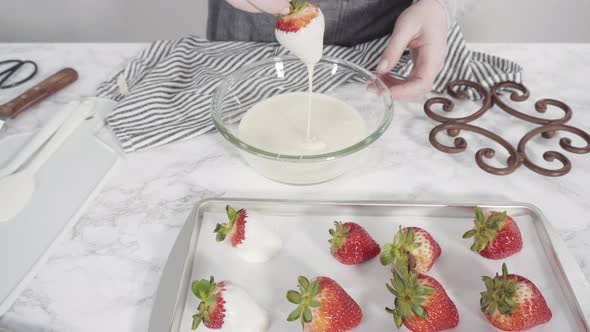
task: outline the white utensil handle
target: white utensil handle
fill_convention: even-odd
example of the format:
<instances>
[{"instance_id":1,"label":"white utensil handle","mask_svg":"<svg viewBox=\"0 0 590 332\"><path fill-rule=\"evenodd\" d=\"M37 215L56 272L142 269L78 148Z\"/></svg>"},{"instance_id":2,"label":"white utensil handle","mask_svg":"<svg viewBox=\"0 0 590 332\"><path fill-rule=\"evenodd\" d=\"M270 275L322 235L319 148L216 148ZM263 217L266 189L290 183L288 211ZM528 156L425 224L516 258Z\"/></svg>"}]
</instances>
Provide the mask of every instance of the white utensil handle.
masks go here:
<instances>
[{"instance_id":1,"label":"white utensil handle","mask_svg":"<svg viewBox=\"0 0 590 332\"><path fill-rule=\"evenodd\" d=\"M29 159L55 132L65 120L79 104L77 101L69 105L65 110L56 114L41 128L7 165L0 170L0 178L13 173Z\"/></svg>"},{"instance_id":2,"label":"white utensil handle","mask_svg":"<svg viewBox=\"0 0 590 332\"><path fill-rule=\"evenodd\" d=\"M91 103L83 102L79 107L75 108L47 143L41 149L26 168L26 171L35 174L38 170L51 156L62 144L69 136L89 115L92 107Z\"/></svg>"}]
</instances>

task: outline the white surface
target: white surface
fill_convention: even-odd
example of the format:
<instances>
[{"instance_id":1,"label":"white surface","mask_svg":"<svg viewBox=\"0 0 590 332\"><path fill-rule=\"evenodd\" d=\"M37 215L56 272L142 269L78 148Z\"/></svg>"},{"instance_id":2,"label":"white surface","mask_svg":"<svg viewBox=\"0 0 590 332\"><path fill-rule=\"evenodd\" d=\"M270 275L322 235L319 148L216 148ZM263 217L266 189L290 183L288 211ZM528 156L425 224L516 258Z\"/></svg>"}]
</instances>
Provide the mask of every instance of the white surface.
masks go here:
<instances>
[{"instance_id":1,"label":"white surface","mask_svg":"<svg viewBox=\"0 0 590 332\"><path fill-rule=\"evenodd\" d=\"M64 111L54 115L52 117L34 136L30 138L26 144L20 149L12 151L6 151L2 157L4 159L8 161L6 163L2 163L3 167L0 170L0 178L13 173L19 168L50 138L66 119L75 106L74 104Z\"/></svg>"},{"instance_id":2,"label":"white surface","mask_svg":"<svg viewBox=\"0 0 590 332\"><path fill-rule=\"evenodd\" d=\"M77 224L65 234L48 260L6 315L0 318L0 327L15 332L63 332L146 331L153 299L162 269L172 246L193 204L205 197L220 196L305 199L461 201L525 201L539 206L556 229L586 277L590 277L590 185L590 156L566 154L572 161L574 167L569 175L559 178L543 178L526 169L521 169L506 177L491 176L475 166L473 151L488 142L470 140L470 151L460 155L445 155L430 147L427 136L434 124L424 116L421 103L398 104L391 127L373 150L374 154L363 167L328 183L312 186L289 186L271 181L257 174L242 161L238 153L219 134L210 134L188 141L126 156L118 164L104 187L90 203ZM41 75L49 75L67 64L80 72L80 78L76 83L23 114L0 135L30 132L46 121L52 111L79 97L92 95L98 83L110 76L141 49L142 45L116 44L26 45L0 44L0 53L11 58L29 58L40 62ZM574 108L573 124L590 131L588 80L590 76L590 45L478 44L470 46L474 49L505 57L522 64L525 69L525 80L534 97L546 96L564 100ZM494 130L499 130L509 122L520 131L529 127L510 117L499 115L489 119ZM27 85L0 93L0 104L31 86ZM557 149L556 140L529 147L540 154L547 149ZM508 131L511 140L519 135ZM589 314L588 303L582 308Z\"/></svg>"},{"instance_id":3,"label":"white surface","mask_svg":"<svg viewBox=\"0 0 590 332\"><path fill-rule=\"evenodd\" d=\"M96 1L54 0L50 2L34 0L6 1L2 3L3 9L0 13L0 42L38 42L63 41L76 42L101 41L119 42L124 41L148 41L177 38L191 34L205 37L208 7L207 0L177 0L172 3L153 0L108 0ZM461 20L468 41L477 42L590 42L590 27L587 15L590 10L590 1L586 0L517 0L505 0L483 1L479 0L479 4ZM133 21L144 22L158 22L158 24L129 24Z\"/></svg>"},{"instance_id":4,"label":"white surface","mask_svg":"<svg viewBox=\"0 0 590 332\"><path fill-rule=\"evenodd\" d=\"M96 139L94 135L95 119L87 119L91 106L83 104L81 107L74 109L72 114L54 136L31 161L21 173L14 174L2 179L6 185L14 178L26 179L25 183L13 183L13 196L3 197L1 217L11 218L0 225L0 264L4 267L0 276L0 315L5 313L23 290L45 260L53 244L75 219L76 214L95 190L117 159L117 154ZM0 140L0 155L5 146ZM24 203L15 200L27 198ZM34 183L32 178L24 178L28 175L35 178ZM11 188L3 188L8 194ZM19 204L25 208L18 210ZM7 214L14 211L14 215ZM34 184L36 188L33 193Z\"/></svg>"},{"instance_id":5,"label":"white surface","mask_svg":"<svg viewBox=\"0 0 590 332\"><path fill-rule=\"evenodd\" d=\"M323 13L319 10L319 15L312 20L306 26L295 32L291 32L275 29L275 36L280 44L296 56L304 63L307 65L315 64L321 59L323 51L323 46L325 26L325 19Z\"/></svg>"},{"instance_id":6,"label":"white surface","mask_svg":"<svg viewBox=\"0 0 590 332\"><path fill-rule=\"evenodd\" d=\"M17 221L13 219L27 206L29 201L33 195L37 184L37 173L43 165L61 146L81 124L89 114L91 106L84 104L77 108L69 108L64 111L67 116L64 123L59 127L55 133L41 148L38 152L31 157L29 163L23 167L17 172L0 179L0 202L6 204L0 211L0 222ZM31 142L35 143L38 134L31 138ZM29 144L22 149L26 150Z\"/></svg>"},{"instance_id":7,"label":"white surface","mask_svg":"<svg viewBox=\"0 0 590 332\"><path fill-rule=\"evenodd\" d=\"M327 276L337 281L359 304L363 311L363 321L354 331L385 331L394 329L393 319L382 308L392 305L394 297L384 287L391 277L390 268L381 266L378 257L363 264L352 266L342 265L330 255L328 230L333 227L333 220L353 220L363 226L381 245L391 241L399 226L417 226L426 229L442 247L442 254L428 273L443 285L459 310L460 322L455 331L497 331L487 321L479 309L480 292L486 289L481 280L482 275L492 276L501 270L501 262L506 262L510 272L527 277L540 289L553 313L553 319L548 323L530 331L583 331L583 326L576 325L579 320L576 307L568 299L567 285L561 287L558 269L552 266L554 259L544 246L534 220L528 215L514 215L523 236L523 250L519 253L501 261L488 260L468 250L473 240L462 240L462 234L473 227L473 218L407 217L384 217L339 215L336 210L333 216L303 215L299 216L267 215L257 218L282 236L285 245L280 254L265 264L254 265L242 262L231 254L231 249L216 242L212 231L224 213L205 213L198 239L191 280L207 278L212 275L218 280L229 280L246 289L260 304L271 312L272 321L269 332L302 331L299 322L286 322L286 317L296 307L284 298L287 291L295 288L297 277L303 275L311 279L320 276ZM190 331L192 316L199 301L192 293L188 295L180 331ZM590 295L587 288L579 291L582 298Z\"/></svg>"}]
</instances>

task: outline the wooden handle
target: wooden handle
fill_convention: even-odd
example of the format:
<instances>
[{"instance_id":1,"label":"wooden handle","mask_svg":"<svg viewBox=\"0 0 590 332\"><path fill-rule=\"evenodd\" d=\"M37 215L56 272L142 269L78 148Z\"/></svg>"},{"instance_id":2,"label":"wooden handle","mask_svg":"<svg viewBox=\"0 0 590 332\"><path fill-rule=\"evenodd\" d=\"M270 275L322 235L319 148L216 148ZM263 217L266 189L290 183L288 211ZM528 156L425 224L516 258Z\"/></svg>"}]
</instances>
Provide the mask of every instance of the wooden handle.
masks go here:
<instances>
[{"instance_id":1,"label":"wooden handle","mask_svg":"<svg viewBox=\"0 0 590 332\"><path fill-rule=\"evenodd\" d=\"M33 105L34 105L50 96L77 80L78 76L77 71L71 68L66 68L59 71L4 105L0 106L1 111L6 115L13 118Z\"/></svg>"}]
</instances>

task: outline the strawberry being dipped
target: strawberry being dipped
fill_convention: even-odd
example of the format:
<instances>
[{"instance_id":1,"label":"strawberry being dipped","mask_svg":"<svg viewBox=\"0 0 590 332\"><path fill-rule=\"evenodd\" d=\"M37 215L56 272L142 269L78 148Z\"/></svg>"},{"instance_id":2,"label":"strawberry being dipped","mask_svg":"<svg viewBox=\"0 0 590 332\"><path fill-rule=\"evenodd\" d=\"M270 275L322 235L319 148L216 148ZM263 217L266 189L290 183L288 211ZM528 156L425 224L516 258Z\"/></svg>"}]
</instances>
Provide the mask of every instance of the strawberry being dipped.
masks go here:
<instances>
[{"instance_id":1,"label":"strawberry being dipped","mask_svg":"<svg viewBox=\"0 0 590 332\"><path fill-rule=\"evenodd\" d=\"M486 287L485 291L481 293L481 309L490 323L501 330L508 331L521 331L526 330L538 325L544 324L551 320L552 314L543 296L536 286L529 280L521 276L513 274L508 274L505 262L502 266L502 277L496 273L494 279L486 276L482 278Z\"/></svg>"},{"instance_id":2,"label":"strawberry being dipped","mask_svg":"<svg viewBox=\"0 0 590 332\"><path fill-rule=\"evenodd\" d=\"M387 284L387 288L395 297L394 308L386 308L387 312L393 315L394 321L398 328L404 325L410 330L414 332L430 332L441 331L453 328L457 326L459 322L459 316L457 308L453 302L449 297L441 284L433 278L422 274L404 272L400 275L395 269L392 269L393 277L391 280L391 285Z\"/></svg>"},{"instance_id":3,"label":"strawberry being dipped","mask_svg":"<svg viewBox=\"0 0 590 332\"><path fill-rule=\"evenodd\" d=\"M282 247L282 241L277 235L265 227L255 215L255 214L244 209L236 210L228 205L226 210L229 222L217 225L214 231L218 242L225 242L231 245L242 259L248 262L255 263L259 263L266 262L279 252Z\"/></svg>"},{"instance_id":4,"label":"strawberry being dipped","mask_svg":"<svg viewBox=\"0 0 590 332\"><path fill-rule=\"evenodd\" d=\"M196 330L202 322L207 328L218 330L221 332L264 332L268 330L270 322L270 315L254 301L244 290L228 281L224 281L216 283L212 276L209 280L203 279L192 283L192 292L201 301L197 308L198 312L193 317L192 329Z\"/></svg>"},{"instance_id":5,"label":"strawberry being dipped","mask_svg":"<svg viewBox=\"0 0 590 332\"><path fill-rule=\"evenodd\" d=\"M302 326L305 332L344 332L352 329L359 325L362 319L362 311L358 304L332 279L325 277L318 277L310 281L301 275L298 279L298 284L299 292L291 290L287 292L287 300L299 306L287 317L288 321L300 320Z\"/></svg>"},{"instance_id":6,"label":"strawberry being dipped","mask_svg":"<svg viewBox=\"0 0 590 332\"><path fill-rule=\"evenodd\" d=\"M330 235L332 235L332 239L328 241L331 245L331 254L341 263L349 265L359 264L371 259L378 255L380 252L380 248L378 244L364 228L356 223L350 222L343 223L339 222L335 222L335 228L329 230Z\"/></svg>"},{"instance_id":7,"label":"strawberry being dipped","mask_svg":"<svg viewBox=\"0 0 590 332\"><path fill-rule=\"evenodd\" d=\"M291 52L307 65L311 65L317 63L321 58L323 51L323 41L325 26L325 20L320 8L308 2L291 1L291 11L288 15L282 16L277 20L275 31L275 35L280 44Z\"/></svg>"},{"instance_id":8,"label":"strawberry being dipped","mask_svg":"<svg viewBox=\"0 0 590 332\"><path fill-rule=\"evenodd\" d=\"M508 257L521 251L523 244L522 237L519 228L514 219L507 215L506 212L489 212L484 215L479 207L475 207L475 212L476 216L474 229L467 231L463 236L464 239L474 237L474 242L470 249L486 258L498 260Z\"/></svg>"},{"instance_id":9,"label":"strawberry being dipped","mask_svg":"<svg viewBox=\"0 0 590 332\"><path fill-rule=\"evenodd\" d=\"M409 269L409 271L419 273L427 273L432 267L437 258L441 255L441 250L440 246L426 230L418 227L411 227L401 228L394 237L393 243L384 244L380 257L381 265L388 265L392 263L400 270Z\"/></svg>"}]
</instances>

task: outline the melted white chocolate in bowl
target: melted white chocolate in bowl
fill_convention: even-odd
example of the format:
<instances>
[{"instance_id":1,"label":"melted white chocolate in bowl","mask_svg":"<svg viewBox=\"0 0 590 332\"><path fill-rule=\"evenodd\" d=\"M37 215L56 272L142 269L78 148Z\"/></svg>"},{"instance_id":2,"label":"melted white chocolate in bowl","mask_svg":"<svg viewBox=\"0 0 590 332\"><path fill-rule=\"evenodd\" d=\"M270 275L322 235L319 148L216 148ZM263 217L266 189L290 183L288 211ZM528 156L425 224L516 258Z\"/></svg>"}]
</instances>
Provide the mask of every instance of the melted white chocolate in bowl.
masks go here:
<instances>
[{"instance_id":1,"label":"melted white chocolate in bowl","mask_svg":"<svg viewBox=\"0 0 590 332\"><path fill-rule=\"evenodd\" d=\"M281 155L306 156L330 153L347 148L359 142L367 136L365 121L355 109L337 98L322 94L313 93L310 97L313 108L313 117L309 140L307 135L308 123L308 93L300 92L279 95L264 100L258 103L247 112L241 121L239 128L239 139L256 148Z\"/></svg>"},{"instance_id":2,"label":"melted white chocolate in bowl","mask_svg":"<svg viewBox=\"0 0 590 332\"><path fill-rule=\"evenodd\" d=\"M241 120L238 131L240 140L255 148L277 154L276 160L256 156L245 151L243 155L250 165L264 175L277 181L295 184L308 184L326 181L338 176L356 165L362 154L358 152L344 157L327 160L312 161L284 160L280 155L298 156L302 157L331 153L351 147L367 137L367 125L361 115L351 106L337 98L322 94L302 92L296 92L275 96L261 101L252 107ZM308 96L313 108L313 116L309 138L307 133L308 127Z\"/></svg>"}]
</instances>

